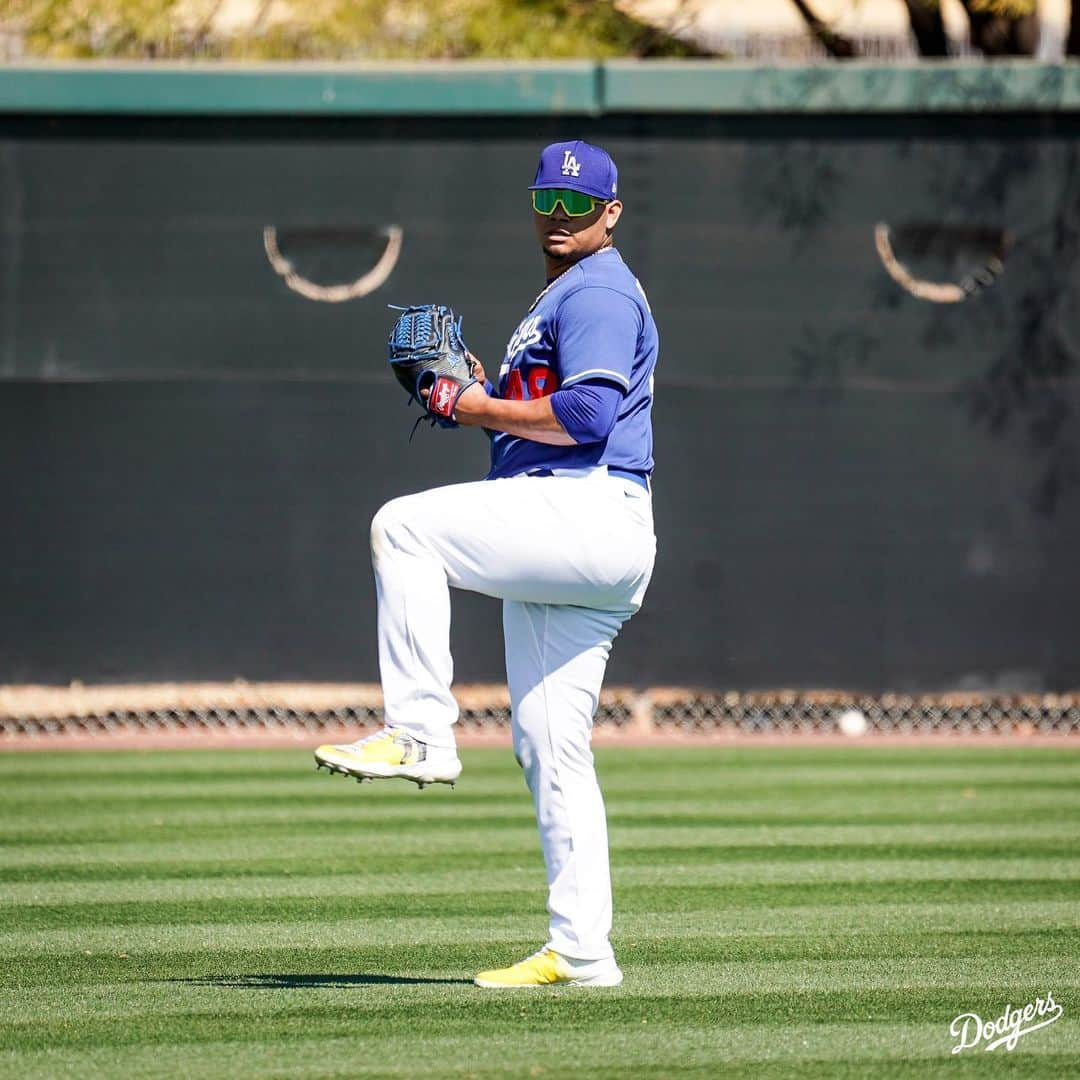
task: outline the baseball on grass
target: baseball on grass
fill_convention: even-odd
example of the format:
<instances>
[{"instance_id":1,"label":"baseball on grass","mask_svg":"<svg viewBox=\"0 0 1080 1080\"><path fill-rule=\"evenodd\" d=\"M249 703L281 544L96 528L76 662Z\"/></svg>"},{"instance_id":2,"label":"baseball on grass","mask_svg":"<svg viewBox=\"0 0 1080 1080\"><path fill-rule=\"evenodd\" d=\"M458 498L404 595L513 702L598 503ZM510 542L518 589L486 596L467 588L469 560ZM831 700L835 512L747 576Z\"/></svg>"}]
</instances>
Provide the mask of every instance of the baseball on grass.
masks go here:
<instances>
[{"instance_id":1,"label":"baseball on grass","mask_svg":"<svg viewBox=\"0 0 1080 1080\"><path fill-rule=\"evenodd\" d=\"M838 728L845 736L856 737L864 735L868 727L865 715L859 709L849 709L842 713L838 719Z\"/></svg>"}]
</instances>

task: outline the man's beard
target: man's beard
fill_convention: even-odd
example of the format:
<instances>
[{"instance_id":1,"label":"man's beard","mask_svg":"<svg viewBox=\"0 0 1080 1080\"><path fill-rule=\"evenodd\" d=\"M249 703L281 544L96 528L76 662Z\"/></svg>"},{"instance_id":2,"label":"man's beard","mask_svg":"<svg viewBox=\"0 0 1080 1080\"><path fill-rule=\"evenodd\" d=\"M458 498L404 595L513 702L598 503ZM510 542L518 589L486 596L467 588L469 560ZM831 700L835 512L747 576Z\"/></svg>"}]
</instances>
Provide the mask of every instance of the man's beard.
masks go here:
<instances>
[{"instance_id":1,"label":"man's beard","mask_svg":"<svg viewBox=\"0 0 1080 1080\"><path fill-rule=\"evenodd\" d=\"M555 252L545 241L541 239L541 248L544 255L553 260L564 263L573 264L605 248L613 246L613 230L607 230L603 240L598 248L591 250L584 250L578 249L565 253Z\"/></svg>"},{"instance_id":2,"label":"man's beard","mask_svg":"<svg viewBox=\"0 0 1080 1080\"><path fill-rule=\"evenodd\" d=\"M599 247L591 251L576 250L565 254L555 252L545 243L541 243L543 253L550 258L563 262L575 263L605 248L613 245L613 240L610 232L605 235L603 242Z\"/></svg>"},{"instance_id":3,"label":"man's beard","mask_svg":"<svg viewBox=\"0 0 1080 1080\"><path fill-rule=\"evenodd\" d=\"M545 255L554 260L562 262L573 262L578 261L581 257L581 253L572 251L564 253L553 250L547 243L542 243L542 250Z\"/></svg>"}]
</instances>

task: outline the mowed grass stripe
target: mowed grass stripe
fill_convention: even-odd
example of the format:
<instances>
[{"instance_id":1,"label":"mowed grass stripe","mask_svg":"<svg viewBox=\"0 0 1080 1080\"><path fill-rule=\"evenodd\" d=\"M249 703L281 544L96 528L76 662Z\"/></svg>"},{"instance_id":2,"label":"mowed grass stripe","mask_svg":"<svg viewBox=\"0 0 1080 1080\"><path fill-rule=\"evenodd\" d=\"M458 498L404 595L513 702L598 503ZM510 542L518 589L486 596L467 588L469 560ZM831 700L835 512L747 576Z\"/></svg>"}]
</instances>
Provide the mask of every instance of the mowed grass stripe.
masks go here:
<instances>
[{"instance_id":1,"label":"mowed grass stripe","mask_svg":"<svg viewBox=\"0 0 1080 1080\"><path fill-rule=\"evenodd\" d=\"M960 989L974 1011L992 1009L1000 995L1037 995L1037 985L1025 980L1008 980L985 988L957 981L940 985L846 986L838 990L816 985L814 980L777 989L756 986L747 972L739 988L684 994L675 986L667 992L635 993L621 987L604 994L585 995L579 988L563 988L559 998L543 1000L523 1009L521 994L488 995L482 1010L477 1011L479 992L467 980L447 981L442 986L438 1025L444 1035L459 1033L483 1037L499 1036L501 1026L513 1022L521 1031L542 1030L549 1020L558 1028L622 1027L633 1013L654 1024L697 1027L721 1020L729 1025L760 1024L763 1014L772 1018L772 1026L805 1023L919 1023L928 1014L944 1018L945 1034ZM380 1021L396 1020L411 1003L409 994L371 994L370 987L352 986L324 996L282 985L265 989L219 981L217 991L232 990L230 997L241 1004L246 998L284 991L273 1012L242 1007L200 1014L202 1038L211 1041L230 1037L257 1040L354 1033L355 1021L350 1021L343 998L358 1006L377 1031ZM173 1039L192 1012L176 1006L140 1016L140 1025L132 1025L130 1015L86 1017L57 1015L48 1031L33 1023L13 1023L0 1036L0 1048L40 1049L65 1046L130 1046ZM1080 1035L1080 1022L1074 1020L1057 1031ZM568 994L575 1000L572 1011L561 1004Z\"/></svg>"},{"instance_id":2,"label":"mowed grass stripe","mask_svg":"<svg viewBox=\"0 0 1080 1080\"><path fill-rule=\"evenodd\" d=\"M62 827L19 829L11 827L0 844L0 862L11 849L66 847L93 848L125 843L123 838L134 831L153 830L160 836L161 843L222 842L227 844L241 834L251 842L268 844L279 838L287 840L298 835L297 820L267 821L236 824L219 816L217 824L196 825L141 823L135 818L127 825L97 831ZM751 820L753 816L738 812L647 815L640 812L627 814L614 810L608 814L609 831L636 835L632 830L700 831L736 827ZM394 825L395 832L412 845L426 841L433 850L440 846L435 837L474 829L483 834L502 831L536 830L530 815L518 812L464 819L442 814L436 827L422 821ZM852 820L850 816L815 814L759 815L753 827L783 829L841 826L885 826L891 830L927 826L945 831L958 826L940 826L940 812L932 814L909 815L884 813ZM1036 827L1047 817L1044 808L971 812L965 816L983 828L999 824L1009 826L1006 838L1022 837L1025 824ZM359 843L358 830L382 827L386 821L323 822L312 820L325 843ZM1055 814L1057 826L1070 825L1080 834L1080 807L1075 811L1062 810Z\"/></svg>"},{"instance_id":3,"label":"mowed grass stripe","mask_svg":"<svg viewBox=\"0 0 1080 1080\"><path fill-rule=\"evenodd\" d=\"M259 896L264 902L281 897L421 896L453 889L470 893L544 888L541 868L535 865L508 869L422 871L411 874L355 872L330 875L313 873L253 877L219 876L183 878L143 878L137 881L58 880L5 884L0 900L11 906L63 903L76 904L202 901ZM1043 858L918 859L807 860L698 862L679 866L656 865L616 866L613 874L616 890L626 886L667 885L675 881L684 886L755 884L793 885L806 882L955 881L1080 881L1080 858L1063 858L1049 862Z\"/></svg>"},{"instance_id":4,"label":"mowed grass stripe","mask_svg":"<svg viewBox=\"0 0 1080 1080\"><path fill-rule=\"evenodd\" d=\"M149 811L210 803L239 807L314 808L362 806L373 812L398 808L407 815L425 812L438 799L440 810L511 806L526 796L522 779L511 761L493 777L491 768L507 758L503 751L463 751L467 773L454 793L437 788L421 794L392 784L365 786L362 800L354 782L309 774L304 759L290 754L278 759L276 771L200 779L201 773L177 773L142 781L130 773L104 784L99 776L76 774L51 775L48 770L34 770L32 755L9 755L23 765L21 771L0 776L0 806L19 812L54 806L116 806ZM650 772L646 778L626 773L610 757L612 751L600 751L601 770L608 800L616 805L623 796L630 805L694 799L695 794L733 803L753 798L760 804L798 802L805 807L812 794L827 805L844 795L852 812L858 809L857 794L863 791L905 799L908 812L932 798L989 797L1074 798L1080 771L1074 763L1057 761L1019 767L1004 764L961 769L929 763L916 769L887 769L854 763L844 768L742 770L716 765L707 770L688 767Z\"/></svg>"},{"instance_id":5,"label":"mowed grass stripe","mask_svg":"<svg viewBox=\"0 0 1080 1080\"><path fill-rule=\"evenodd\" d=\"M395 920L407 913L410 918L481 917L534 910L545 891L538 880L528 887L511 890L412 892L404 903L400 894L361 894L265 898L257 895L205 900L108 902L24 905L0 904L0 924L8 935L39 929L91 927L106 924L115 929L146 926L227 925L355 918L360 913L368 920ZM757 906L772 910L813 905L834 907L844 905L870 906L938 903L977 904L991 894L999 904L1075 900L1080 894L1080 880L1047 878L1020 880L984 878L975 880L927 879L912 881L901 879L867 882L805 882L790 884L622 885L615 896L621 914L714 912L721 913Z\"/></svg>"},{"instance_id":6,"label":"mowed grass stripe","mask_svg":"<svg viewBox=\"0 0 1080 1080\"><path fill-rule=\"evenodd\" d=\"M455 790L438 785L421 792L384 781L361 785L352 780L287 775L277 784L196 788L182 781L170 786L125 787L101 794L81 784L67 792L43 795L40 781L20 790L8 780L1 780L0 812L32 824L52 810L74 811L90 807L121 822L128 816L169 817L176 813L191 813L194 824L216 807L226 808L240 820L257 821L264 812L272 819L291 813L300 819L333 811L414 820L434 811L484 818L531 802L521 777L498 791L484 792L482 775L475 776L465 752L466 771ZM1080 772L1070 772L1057 779L968 779L952 781L926 776L919 782L878 783L869 778L808 785L771 777L769 782L734 786L704 777L675 777L641 791L603 779L608 808L626 813L659 814L682 813L700 797L708 797L707 809L718 807L734 812L790 814L795 809L831 813L839 809L852 817L893 811L916 816L946 807L969 810L1011 806L1076 809Z\"/></svg>"},{"instance_id":7,"label":"mowed grass stripe","mask_svg":"<svg viewBox=\"0 0 1080 1080\"><path fill-rule=\"evenodd\" d=\"M632 848L662 848L672 845L719 849L753 846L826 847L841 845L869 848L894 846L963 846L972 852L982 844L999 845L1010 841L1035 843L1058 840L1075 845L1077 826L1072 820L989 823L973 822L912 825L878 825L853 822L827 825L777 826L750 823L718 826L611 824L609 831L613 846ZM30 843L0 851L0 869L64 863L172 861L226 859L241 862L271 856L304 858L321 838L297 826L270 837L248 836L242 831L221 835L157 841L145 835L129 841L111 841L100 844ZM453 853L536 851L535 826L514 820L496 828L445 831L394 829L393 836L395 855L399 859L436 852ZM347 829L325 843L325 857L340 866L346 859L385 855L388 837L384 830Z\"/></svg>"},{"instance_id":8,"label":"mowed grass stripe","mask_svg":"<svg viewBox=\"0 0 1080 1080\"><path fill-rule=\"evenodd\" d=\"M1022 995L1045 982L1045 960L1041 957L1013 958L1005 972L996 957L891 957L799 958L778 960L688 961L659 965L635 957L630 949L624 967L631 977L620 990L621 997L654 1000L753 992L938 989L951 987L969 989L982 1000L1003 994ZM363 1006L373 986L385 986L389 995L419 1007L437 1004L450 986L464 986L456 969L426 972L411 984L404 973L399 984L377 981L394 977L384 972L298 975L284 973L159 978L144 964L128 964L128 971L148 975L141 997L130 996L127 982L98 982L82 986L76 995L69 987L35 986L0 991L0 1012L8 1023L34 1024L45 1012L61 1009L68 1023L149 1016L166 1009L199 1015L219 1013L223 989L247 992L230 995L234 1015L262 1015L275 996L282 1000L293 990L293 1006L323 1007L337 1003L345 992ZM1057 975L1058 997L1071 1001L1080 987L1080 967Z\"/></svg>"},{"instance_id":9,"label":"mowed grass stripe","mask_svg":"<svg viewBox=\"0 0 1080 1080\"><path fill-rule=\"evenodd\" d=\"M110 1047L88 1051L46 1050L19 1056L21 1077L55 1077L84 1069L105 1076L120 1064L121 1074L132 1078L162 1076L162 1061L183 1062L186 1074L207 1077L272 1075L334 1077L466 1076L475 1077L564 1075L597 1077L748 1076L771 1080L794 1075L824 1077L993 1075L989 1070L1008 1068L1008 1075L1030 1077L1068 1075L1077 1038L1075 1026L1065 1018L1053 1026L1057 1042L1030 1040L1022 1055L1013 1053L1007 1065L974 1057L941 1059L951 1043L938 1023L795 1023L782 1028L751 1024L651 1025L646 1017L636 1017L618 1030L618 1045L613 1047L610 1028L559 1028L557 1038L550 1031L515 1022L516 1038L502 1049L498 1065L490 1061L490 1039L437 1033L437 1018L416 1017L410 1028L409 1061L402 1060L400 1037L372 1031L359 1040L355 1032L259 1042L230 1040L196 1043L171 1040L156 1047L131 1046L118 1055Z\"/></svg>"},{"instance_id":10,"label":"mowed grass stripe","mask_svg":"<svg viewBox=\"0 0 1080 1080\"><path fill-rule=\"evenodd\" d=\"M633 998L619 990L585 999L586 991L568 989L552 1000L523 1007L519 995L503 995L478 1010L476 989L449 987L443 995L438 1016L418 1017L412 1025L407 1056L402 1053L400 1032L392 1039L386 1029L405 1020L409 1006L400 1000L363 1004L362 1011L371 1028L358 1035L355 1017L358 995L340 994L354 999L352 1017L341 1002L279 1008L271 1015L225 1012L198 1017L199 1044L286 1045L301 1042L315 1048L326 1040L348 1038L385 1064L406 1057L418 1076L453 1060L453 1054L469 1055L455 1064L460 1069L488 1056L492 1042L508 1044L500 1066L521 1060L505 1036L510 1025L519 1039L550 1048L554 1061L563 1061L564 1039L596 1047L605 1063L617 1056L628 1070L634 1062L623 1043L640 1046L641 1028L649 1028L646 1046L681 1062L706 1061L694 1054L707 1046L724 1061L803 1060L812 1044L815 1058L873 1060L947 1054L952 1044L948 1031L958 987L899 990L858 990L856 994L817 989ZM191 1042L176 1040L193 1014L177 1010L140 1018L136 1026L128 1018L73 1021L58 1016L50 1036L14 1024L9 1034L20 1052L110 1049L112 1053L156 1044L189 1071L192 1064L184 1050ZM1025 1054L1043 1052L1058 1057L1080 1049L1080 1023L1065 1015L1042 1039L1032 1038L1024 1045ZM831 1033L840 1043L810 1042L802 1032ZM754 1034L740 1052L735 1035L740 1029ZM416 1053L427 1042L435 1053L430 1061ZM894 1037L879 1044L882 1028L890 1030ZM596 1032L609 1035L601 1047ZM762 1025L762 1013L774 1019ZM579 1076L588 1074L578 1061ZM690 1035L694 1044L680 1042Z\"/></svg>"},{"instance_id":11,"label":"mowed grass stripe","mask_svg":"<svg viewBox=\"0 0 1080 1080\"><path fill-rule=\"evenodd\" d=\"M249 989L355 988L390 993L432 980L460 979L493 962L509 960L536 946L536 928L523 920L520 938L461 940L451 937L361 945L344 938L299 950L288 944L271 947L261 940L248 948L129 950L116 947L93 950L79 948L70 952L37 950L14 956L0 971L0 988L53 987L81 995L94 986L125 985L142 995L171 994L174 983L218 986L233 983ZM1003 980L1018 962L1032 962L1072 979L1080 961L1080 937L1075 928L938 930L928 926L919 933L858 926L838 935L834 930L780 934L775 929L710 936L685 936L675 943L667 937L617 933L613 939L625 969L634 976L622 989L632 989L640 977L679 980L672 965L764 964L777 961L865 961L879 958L892 964L910 960L942 961L980 959L1000 962Z\"/></svg>"},{"instance_id":12,"label":"mowed grass stripe","mask_svg":"<svg viewBox=\"0 0 1080 1080\"><path fill-rule=\"evenodd\" d=\"M991 769L1033 779L1077 770L1076 750L1068 746L982 746L970 740L949 746L885 746L855 743L839 746L801 744L795 739L788 745L761 747L658 746L648 751L654 759L648 777L683 775L715 776L721 773L730 784L743 783L769 775L827 781L864 776L871 771L885 782L895 779L924 780L929 772L961 780ZM33 777L42 780L79 778L88 782L105 778L124 781L200 778L209 782L265 778L293 771L298 763L313 770L311 751L319 740L314 736L309 747L293 749L246 749L233 751L171 750L156 753L51 751L34 754L7 754L0 757L0 779ZM472 771L485 772L490 783L501 784L518 775L516 768L507 771L510 748L466 748ZM607 774L619 771L639 773L640 768L623 768L639 751L611 745L598 745L597 754L601 769Z\"/></svg>"},{"instance_id":13,"label":"mowed grass stripe","mask_svg":"<svg viewBox=\"0 0 1080 1080\"><path fill-rule=\"evenodd\" d=\"M318 837L300 854L275 850L275 854L229 851L209 860L196 848L180 857L154 857L152 844L121 858L98 859L86 854L76 863L54 853L39 861L29 858L14 866L0 866L0 882L44 885L52 881L99 882L138 880L186 880L210 877L226 880L258 879L271 874L287 878L326 874L337 865L344 876L363 866L371 876L399 873L404 862L421 862L395 853L351 855L341 859L322 853ZM618 867L645 867L722 866L727 862L756 862L769 866L806 862L845 864L858 859L878 860L962 859L976 852L985 859L1042 859L1052 863L1073 858L1077 844L1071 836L1048 840L1023 835L1011 840L974 843L969 840L914 843L779 844L764 835L759 844L690 844L670 842L662 845L633 846L617 840L612 846ZM525 843L501 849L482 844L470 849L440 849L422 852L423 872L438 873L536 868L536 847Z\"/></svg>"},{"instance_id":14,"label":"mowed grass stripe","mask_svg":"<svg viewBox=\"0 0 1080 1080\"><path fill-rule=\"evenodd\" d=\"M530 797L520 776L502 790L485 790L481 775L473 785L468 753L462 752L467 771L455 789L437 786L422 791L383 781L360 785L350 779L285 775L275 784L192 787L186 784L125 786L99 793L78 784L63 798L43 793L38 783L21 792L12 790L9 780L0 801L0 810L34 819L42 808L91 804L98 811L117 815L162 812L203 812L215 805L227 806L231 812L318 813L331 809L346 813L351 809L380 814L401 814L405 820L431 809L431 802L448 812L487 814L496 808L511 808ZM862 812L857 800L862 791L882 799L864 808L875 813L893 807L913 812L943 800L963 806L970 800L987 800L990 805L1023 802L1041 805L1056 797L1073 806L1079 777L1072 774L1050 781L1019 779L1007 782L969 778L962 782L940 781L930 775L917 786L909 783L875 783L869 776L843 783L799 784L772 777L766 782L737 786L703 783L704 777L686 777L640 791L604 781L607 802L629 809L641 806L648 812L679 811L697 795L707 794L713 803L734 808L751 803L755 809L819 806L845 808L850 815Z\"/></svg>"},{"instance_id":15,"label":"mowed grass stripe","mask_svg":"<svg viewBox=\"0 0 1080 1080\"><path fill-rule=\"evenodd\" d=\"M391 920L362 917L301 918L265 923L198 922L180 927L157 924L114 927L107 925L0 931L0 946L8 955L43 950L156 949L283 947L317 947L329 937L350 944L392 944L450 935L466 941L516 939L530 932L542 934L545 921L538 914L452 915L413 916L403 903L401 915ZM1080 907L1072 897L1062 900L989 901L960 905L951 902L865 905L861 903L806 905L752 909L627 913L619 917L620 933L631 937L677 939L689 936L724 936L739 933L767 933L795 920L806 932L823 932L824 928L842 926L858 931L876 927L889 930L960 929L978 918L980 926L990 929L1022 929L1035 924L1080 930Z\"/></svg>"},{"instance_id":16,"label":"mowed grass stripe","mask_svg":"<svg viewBox=\"0 0 1080 1080\"><path fill-rule=\"evenodd\" d=\"M272 837L291 834L303 827L317 827L324 835L338 837L392 823L396 829L440 833L465 827L486 830L533 824L531 804L524 794L512 801L476 805L439 804L434 815L431 806L419 799L405 807L367 804L360 797L343 806L330 802L299 808L273 800L243 807L178 803L119 810L95 810L93 817L75 821L44 818L40 807L5 811L5 828L0 837L0 848L42 844L97 844L121 842L135 831L152 830L158 843L196 836L206 840L231 836L242 828L246 836ZM871 808L853 811L850 800L834 796L813 801L812 809L799 799L740 800L713 795L706 811L692 799L663 802L608 800L608 819L610 826L714 827L748 824L789 827L852 823L889 826L938 825L945 814L957 823L976 822L983 825L1041 823L1052 813L1056 821L1080 823L1080 788L1070 792L1026 792L997 799L981 793L943 792L913 810L910 793L878 793Z\"/></svg>"},{"instance_id":17,"label":"mowed grass stripe","mask_svg":"<svg viewBox=\"0 0 1080 1080\"><path fill-rule=\"evenodd\" d=\"M854 760L844 767L747 769L736 771L732 764L714 760L710 768L681 767L653 770L647 777L624 773L613 749L597 750L598 769L606 792L644 799L669 798L694 789L708 789L717 794L758 791L771 797L795 793L855 792L869 785L920 792L934 788L982 788L1005 792L1012 790L1069 790L1080 771L1074 763L1059 761L1020 765L1007 763L963 766L935 766L932 760L915 768L883 768L880 763ZM265 798L272 792L305 802L352 797L358 787L351 778L308 771L312 759L291 755L278 759L276 770L217 773L165 771L146 778L126 770L100 776L33 768L36 755L8 755L26 764L18 773L0 768L0 804L24 802L40 806L67 800L107 802L228 798L240 802ZM466 769L460 787L443 795L459 803L518 796L524 789L523 779L508 751L465 749L460 752ZM363 788L367 800L406 804L415 798L398 785L379 784ZM476 779L475 789L464 778Z\"/></svg>"}]
</instances>

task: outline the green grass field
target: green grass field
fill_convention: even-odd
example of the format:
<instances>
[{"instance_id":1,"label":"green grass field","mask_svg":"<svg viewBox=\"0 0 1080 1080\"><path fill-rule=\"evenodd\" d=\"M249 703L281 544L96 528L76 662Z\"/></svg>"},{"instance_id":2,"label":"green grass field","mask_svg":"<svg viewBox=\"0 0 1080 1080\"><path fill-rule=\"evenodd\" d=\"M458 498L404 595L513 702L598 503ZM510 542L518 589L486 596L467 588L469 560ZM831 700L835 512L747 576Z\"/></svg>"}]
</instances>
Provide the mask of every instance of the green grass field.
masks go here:
<instances>
[{"instance_id":1,"label":"green grass field","mask_svg":"<svg viewBox=\"0 0 1080 1080\"><path fill-rule=\"evenodd\" d=\"M392 782L363 786L315 772L307 751L0 754L0 1074L8 1076L557 1076L1065 1076L1080 1071L1080 755L1071 749L861 748L600 749L597 756L609 807L616 902L615 943L627 980L619 989L491 992L470 985L473 972L532 952L545 940L544 879L530 802L509 750L470 750L457 791ZM950 1021L964 1011L992 1019L1049 991L1065 1011L1060 1021L1024 1037L1015 1049L951 1053Z\"/></svg>"}]
</instances>

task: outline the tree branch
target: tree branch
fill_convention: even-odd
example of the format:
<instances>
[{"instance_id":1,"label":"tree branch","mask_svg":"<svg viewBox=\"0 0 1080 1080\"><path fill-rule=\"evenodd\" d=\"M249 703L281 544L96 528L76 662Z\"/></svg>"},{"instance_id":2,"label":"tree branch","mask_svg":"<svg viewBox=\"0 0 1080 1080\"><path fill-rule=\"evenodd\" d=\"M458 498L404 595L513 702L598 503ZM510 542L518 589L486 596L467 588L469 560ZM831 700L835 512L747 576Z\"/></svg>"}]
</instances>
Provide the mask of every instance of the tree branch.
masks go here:
<instances>
[{"instance_id":1,"label":"tree branch","mask_svg":"<svg viewBox=\"0 0 1080 1080\"><path fill-rule=\"evenodd\" d=\"M854 43L849 39L833 31L810 7L804 0L791 0L799 12L813 36L819 41L830 55L839 59L847 59L854 58L857 54Z\"/></svg>"},{"instance_id":2,"label":"tree branch","mask_svg":"<svg viewBox=\"0 0 1080 1080\"><path fill-rule=\"evenodd\" d=\"M945 26L939 5L931 0L905 0L912 28L920 55L924 57L947 57L949 53L949 45Z\"/></svg>"}]
</instances>

